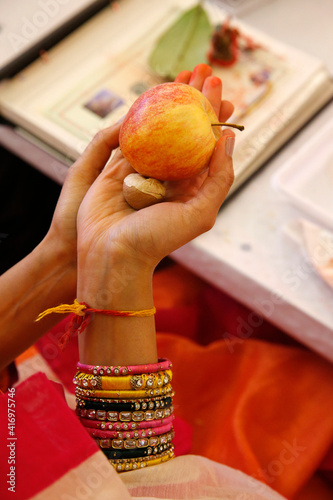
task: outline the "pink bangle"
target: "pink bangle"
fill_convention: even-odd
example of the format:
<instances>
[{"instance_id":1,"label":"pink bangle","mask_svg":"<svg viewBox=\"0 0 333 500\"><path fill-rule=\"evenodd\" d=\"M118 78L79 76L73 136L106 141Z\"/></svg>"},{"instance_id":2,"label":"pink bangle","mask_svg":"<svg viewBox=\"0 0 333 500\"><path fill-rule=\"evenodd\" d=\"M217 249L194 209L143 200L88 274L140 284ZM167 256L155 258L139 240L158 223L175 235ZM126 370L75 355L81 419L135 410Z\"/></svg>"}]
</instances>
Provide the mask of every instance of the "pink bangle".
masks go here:
<instances>
[{"instance_id":1,"label":"pink bangle","mask_svg":"<svg viewBox=\"0 0 333 500\"><path fill-rule=\"evenodd\" d=\"M168 359L162 358L157 361L159 362L154 364L150 364L127 366L109 366L91 365L83 364L79 362L77 364L77 370L85 373L97 375L113 375L118 376L132 374L152 373L165 370L172 367L172 363Z\"/></svg>"},{"instance_id":2,"label":"pink bangle","mask_svg":"<svg viewBox=\"0 0 333 500\"><path fill-rule=\"evenodd\" d=\"M99 429L106 430L114 430L119 431L140 429L153 428L157 427L171 423L174 419L173 415L164 419L154 420L150 421L136 422L110 422L108 423L80 418L79 419L83 426L87 428Z\"/></svg>"},{"instance_id":3,"label":"pink bangle","mask_svg":"<svg viewBox=\"0 0 333 500\"><path fill-rule=\"evenodd\" d=\"M116 431L112 431L95 429L86 427L87 432L93 437L98 438L117 438L122 439L131 438L148 437L155 436L169 432L172 428L172 423L170 422L169 424L163 425L159 427L127 431L122 432Z\"/></svg>"},{"instance_id":4,"label":"pink bangle","mask_svg":"<svg viewBox=\"0 0 333 500\"><path fill-rule=\"evenodd\" d=\"M173 412L173 407L171 404L169 407L163 408L159 408L155 410L137 411L133 412L127 411L104 411L100 412L93 409L83 410L76 412L81 418L86 419L93 421L124 422L128 422L132 421L137 422L158 420L162 420L170 416ZM102 418L100 417L102 412Z\"/></svg>"},{"instance_id":5,"label":"pink bangle","mask_svg":"<svg viewBox=\"0 0 333 500\"><path fill-rule=\"evenodd\" d=\"M146 456L154 452L156 455L160 451L167 448L168 443L170 444L174 436L174 432L172 428L168 433L161 434L156 436L133 438L132 439L128 438L123 439L117 438L95 438L95 441L98 446L103 449L124 449L143 448L153 447L154 450L147 451ZM156 449L155 451L155 447L160 447L158 446L162 446L162 450Z\"/></svg>"}]
</instances>

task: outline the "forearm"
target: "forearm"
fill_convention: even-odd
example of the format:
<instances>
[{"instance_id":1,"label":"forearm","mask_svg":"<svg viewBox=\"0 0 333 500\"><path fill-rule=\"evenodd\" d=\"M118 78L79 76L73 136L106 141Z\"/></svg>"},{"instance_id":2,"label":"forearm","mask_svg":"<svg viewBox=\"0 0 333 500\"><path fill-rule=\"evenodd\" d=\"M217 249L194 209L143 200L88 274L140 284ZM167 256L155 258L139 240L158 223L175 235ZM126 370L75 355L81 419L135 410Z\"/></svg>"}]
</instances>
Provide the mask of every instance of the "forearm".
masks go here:
<instances>
[{"instance_id":1,"label":"forearm","mask_svg":"<svg viewBox=\"0 0 333 500\"><path fill-rule=\"evenodd\" d=\"M154 316L142 317L118 317L95 314L85 330L79 336L79 344L80 362L96 365L130 365L152 363L157 361L156 333ZM152 281L153 270L140 267L137 263L130 265L122 258L113 260L101 272L93 266L89 266L89 280L86 273L82 273L85 277L79 275L78 282L78 300L86 302L92 307L100 309L123 311L134 310L145 310L153 307Z\"/></svg>"},{"instance_id":2,"label":"forearm","mask_svg":"<svg viewBox=\"0 0 333 500\"><path fill-rule=\"evenodd\" d=\"M56 315L51 315L36 324L35 320L39 313L48 308L57 305L62 302L72 302L75 297L76 285L76 265L69 263L68 256L47 238L24 259L0 277L0 369L3 368L17 356L34 343L46 332L62 319Z\"/></svg>"}]
</instances>

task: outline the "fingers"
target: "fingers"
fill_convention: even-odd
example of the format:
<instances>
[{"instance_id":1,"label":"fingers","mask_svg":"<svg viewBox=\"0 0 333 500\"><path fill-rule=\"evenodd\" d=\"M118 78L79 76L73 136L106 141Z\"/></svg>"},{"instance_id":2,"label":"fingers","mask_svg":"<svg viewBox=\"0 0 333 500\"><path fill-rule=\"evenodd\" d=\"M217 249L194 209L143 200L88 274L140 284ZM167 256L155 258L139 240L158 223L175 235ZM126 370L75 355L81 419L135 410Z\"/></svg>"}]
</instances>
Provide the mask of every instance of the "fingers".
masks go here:
<instances>
[{"instance_id":1,"label":"fingers","mask_svg":"<svg viewBox=\"0 0 333 500\"><path fill-rule=\"evenodd\" d=\"M211 229L215 222L217 214L231 187L234 179L234 173L233 169L232 156L234 141L234 135L232 131L226 130L218 141L215 148L209 167L209 172L207 178L203 183L197 195L186 203L194 224L198 226L198 234Z\"/></svg>"},{"instance_id":2,"label":"fingers","mask_svg":"<svg viewBox=\"0 0 333 500\"><path fill-rule=\"evenodd\" d=\"M212 105L215 112L220 122L226 122L232 114L234 110L234 105L230 101L224 100L221 101L222 93L222 83L219 77L214 76L210 76L205 79L202 89L202 92Z\"/></svg>"},{"instance_id":3,"label":"fingers","mask_svg":"<svg viewBox=\"0 0 333 500\"><path fill-rule=\"evenodd\" d=\"M94 181L108 161L113 150L119 146L119 136L120 124L116 124L98 132L89 144L81 156L70 169L69 181L79 182L81 184L85 184L89 187Z\"/></svg>"},{"instance_id":4,"label":"fingers","mask_svg":"<svg viewBox=\"0 0 333 500\"><path fill-rule=\"evenodd\" d=\"M235 134L230 130L228 129L223 131L222 137L218 140L212 157L210 162L207 180L208 182L212 180L217 181L228 189L224 196L226 196L234 180L234 174L232 162L232 157L235 140Z\"/></svg>"},{"instance_id":5,"label":"fingers","mask_svg":"<svg viewBox=\"0 0 333 500\"><path fill-rule=\"evenodd\" d=\"M212 68L209 66L205 64L198 64L194 69L191 76L188 84L196 88L201 91L206 78L207 78L212 75Z\"/></svg>"},{"instance_id":6,"label":"fingers","mask_svg":"<svg viewBox=\"0 0 333 500\"><path fill-rule=\"evenodd\" d=\"M221 103L220 111L218 115L217 115L219 119L220 122L226 122L234 112L234 105L229 101L223 100Z\"/></svg>"},{"instance_id":7,"label":"fingers","mask_svg":"<svg viewBox=\"0 0 333 500\"><path fill-rule=\"evenodd\" d=\"M85 213L94 213L98 217L102 217L110 216L128 207L123 195L123 181L127 174L134 172L129 163L125 160L119 148L118 148L97 177L88 189L83 202Z\"/></svg>"},{"instance_id":8,"label":"fingers","mask_svg":"<svg viewBox=\"0 0 333 500\"><path fill-rule=\"evenodd\" d=\"M205 96L210 102L216 114L217 118L219 117L221 104L222 88L222 83L220 78L214 76L210 76L205 79L202 88L202 92Z\"/></svg>"},{"instance_id":9,"label":"fingers","mask_svg":"<svg viewBox=\"0 0 333 500\"><path fill-rule=\"evenodd\" d=\"M175 82L180 83L190 84L189 83L190 79L192 74L192 72L187 70L183 70L185 71L180 72L175 79Z\"/></svg>"},{"instance_id":10,"label":"fingers","mask_svg":"<svg viewBox=\"0 0 333 500\"><path fill-rule=\"evenodd\" d=\"M129 162L125 159L120 149L117 149L114 154L110 162L109 161L99 178L102 183L107 179L123 183L122 182L128 174L136 172L131 166Z\"/></svg>"},{"instance_id":11,"label":"fingers","mask_svg":"<svg viewBox=\"0 0 333 500\"><path fill-rule=\"evenodd\" d=\"M220 78L212 75L212 68L205 64L199 64L194 68L193 72L185 70L179 73L175 80L176 82L188 84L200 90L211 103L219 121L224 122L228 120L234 111L234 107L231 102L224 100L221 101L222 93L222 83Z\"/></svg>"}]
</instances>

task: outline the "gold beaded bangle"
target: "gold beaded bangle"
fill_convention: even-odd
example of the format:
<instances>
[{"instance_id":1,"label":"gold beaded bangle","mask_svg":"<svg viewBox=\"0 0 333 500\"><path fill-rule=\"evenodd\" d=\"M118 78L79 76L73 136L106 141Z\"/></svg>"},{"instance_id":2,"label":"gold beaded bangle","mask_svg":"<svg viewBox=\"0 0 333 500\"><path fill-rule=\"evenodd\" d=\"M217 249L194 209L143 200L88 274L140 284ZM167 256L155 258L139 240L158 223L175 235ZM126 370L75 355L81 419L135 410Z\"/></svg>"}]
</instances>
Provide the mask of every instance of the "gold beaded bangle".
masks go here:
<instances>
[{"instance_id":1,"label":"gold beaded bangle","mask_svg":"<svg viewBox=\"0 0 333 500\"><path fill-rule=\"evenodd\" d=\"M77 372L73 380L74 384L81 388L99 390L135 390L152 389L168 385L172 379L172 370L165 370L152 374L146 374L125 376L121 377L103 376L97 376L80 372Z\"/></svg>"},{"instance_id":2,"label":"gold beaded bangle","mask_svg":"<svg viewBox=\"0 0 333 500\"><path fill-rule=\"evenodd\" d=\"M167 408L172 405L172 397L175 395L173 391L169 396L159 396L155 398L128 400L123 401L118 399L114 400L96 398L82 399L76 398L77 407L76 410L77 414L82 417L87 417L87 411L93 410L101 412L100 415L102 420L103 411L135 411L151 409Z\"/></svg>"},{"instance_id":3,"label":"gold beaded bangle","mask_svg":"<svg viewBox=\"0 0 333 500\"><path fill-rule=\"evenodd\" d=\"M84 417L80 416L81 421L94 422L106 421L111 422L128 422L132 421L137 422L147 421L157 419L155 420L160 420L169 417L173 412L173 406L171 405L167 408L159 408L155 410L137 411L132 412L130 411L107 411L99 412L94 410L90 410L86 413Z\"/></svg>"},{"instance_id":4,"label":"gold beaded bangle","mask_svg":"<svg viewBox=\"0 0 333 500\"><path fill-rule=\"evenodd\" d=\"M113 459L109 459L109 463L114 467L116 471L120 473L147 467L160 464L168 461L174 458L174 448L173 445L170 449L161 454L147 457L143 457L139 459L119 459L115 460Z\"/></svg>"},{"instance_id":5,"label":"gold beaded bangle","mask_svg":"<svg viewBox=\"0 0 333 500\"><path fill-rule=\"evenodd\" d=\"M122 439L117 437L115 438L95 438L95 441L98 446L103 449L125 449L141 448L154 447L172 442L171 441L174 437L174 433L173 429L167 433L156 436L148 437L128 438Z\"/></svg>"},{"instance_id":6,"label":"gold beaded bangle","mask_svg":"<svg viewBox=\"0 0 333 500\"><path fill-rule=\"evenodd\" d=\"M136 448L130 449L101 449L106 457L111 460L119 459L123 460L129 458L141 458L151 456L155 456L160 454L171 449L172 444L171 442L166 444L155 447Z\"/></svg>"},{"instance_id":7,"label":"gold beaded bangle","mask_svg":"<svg viewBox=\"0 0 333 500\"><path fill-rule=\"evenodd\" d=\"M172 393L172 387L170 383L164 387L154 389L136 390L138 391L128 390L103 390L85 389L76 387L75 392L76 397L81 398L97 397L102 399L111 398L118 398L123 400L130 399L135 399L165 395L168 395Z\"/></svg>"}]
</instances>

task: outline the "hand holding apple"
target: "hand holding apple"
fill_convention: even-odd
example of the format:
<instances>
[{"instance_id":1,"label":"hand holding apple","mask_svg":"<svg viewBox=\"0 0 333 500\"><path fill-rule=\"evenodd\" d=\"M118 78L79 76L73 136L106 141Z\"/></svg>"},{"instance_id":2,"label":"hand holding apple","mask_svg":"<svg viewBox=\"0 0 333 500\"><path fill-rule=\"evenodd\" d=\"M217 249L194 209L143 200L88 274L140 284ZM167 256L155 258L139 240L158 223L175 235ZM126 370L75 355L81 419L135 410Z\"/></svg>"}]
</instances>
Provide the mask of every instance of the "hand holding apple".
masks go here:
<instances>
[{"instance_id":1,"label":"hand holding apple","mask_svg":"<svg viewBox=\"0 0 333 500\"><path fill-rule=\"evenodd\" d=\"M209 100L197 89L184 83L173 82L157 85L140 96L131 107L121 127L119 141L122 153L132 166L138 173L137 180L140 185L136 183L135 176L131 176L130 182L124 181L124 195L129 204L136 209L161 201L161 184L148 185L149 190L157 188L157 192L145 193L145 200L138 204L138 192L142 183L142 176L164 181L186 179L196 176L207 168L215 148L216 142L222 134L218 121L216 114ZM136 206L131 202L134 197Z\"/></svg>"},{"instance_id":2,"label":"hand holding apple","mask_svg":"<svg viewBox=\"0 0 333 500\"><path fill-rule=\"evenodd\" d=\"M138 175L118 148L110 158L109 132L106 130L99 134L99 149L107 158L105 166L89 190L81 204L77 220L78 234L78 270L80 277L78 284L78 298L82 297L88 303L96 304L96 298L107 301L98 305L104 309L111 305L108 301L115 291L127 285L126 290L130 290L134 275L150 274L159 261L164 257L211 228L214 223L220 207L232 184L234 176L232 162L234 133L226 128L217 142L208 168L202 173L190 178L177 181L165 181L166 195L163 203L158 203L141 210L132 209L124 198L123 189L124 180L129 174ZM203 93L211 103L220 122L227 120L233 111L232 103L222 99L222 84L220 79L212 75L212 69L206 65L200 65L191 72L182 72L176 80L194 87ZM151 185L143 178L145 191L149 194ZM105 290L105 285L111 292L101 297L98 292ZM130 299L128 295L124 304L116 305L128 308ZM147 276L141 280L141 289ZM135 293L135 297L143 295Z\"/></svg>"}]
</instances>

